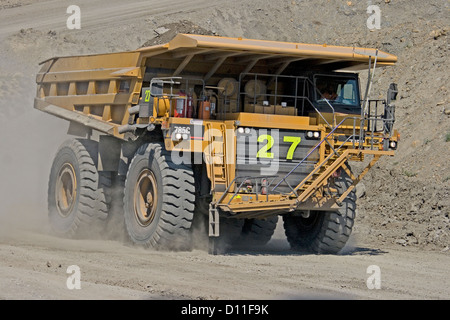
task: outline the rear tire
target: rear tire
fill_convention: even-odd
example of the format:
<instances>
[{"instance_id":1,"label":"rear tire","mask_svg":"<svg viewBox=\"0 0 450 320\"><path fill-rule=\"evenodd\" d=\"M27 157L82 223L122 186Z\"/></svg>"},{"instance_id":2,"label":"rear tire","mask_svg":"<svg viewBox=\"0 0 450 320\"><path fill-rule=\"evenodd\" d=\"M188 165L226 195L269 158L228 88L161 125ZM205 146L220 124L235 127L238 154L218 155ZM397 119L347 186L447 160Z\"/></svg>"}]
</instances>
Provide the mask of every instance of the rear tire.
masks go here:
<instances>
[{"instance_id":1,"label":"rear tire","mask_svg":"<svg viewBox=\"0 0 450 320\"><path fill-rule=\"evenodd\" d=\"M306 218L299 216L287 215L283 216L285 233L292 249L299 251L306 251L319 254L337 254L344 248L350 236L354 222L356 210L356 195L354 189L343 202L340 208L335 211L311 211L310 216ZM335 179L335 186L338 190L338 194L342 194L352 184L352 180L343 172L340 178Z\"/></svg>"},{"instance_id":2,"label":"rear tire","mask_svg":"<svg viewBox=\"0 0 450 320\"><path fill-rule=\"evenodd\" d=\"M125 182L124 195L124 215L127 232L132 242L136 244L158 249L168 249L183 250L190 249L190 229L192 224L195 204L195 189L193 172L191 167L186 165L173 163L169 152L165 150L161 143L147 143L138 149L130 164Z\"/></svg>"},{"instance_id":3,"label":"rear tire","mask_svg":"<svg viewBox=\"0 0 450 320\"><path fill-rule=\"evenodd\" d=\"M109 197L108 192L111 182L110 178L106 175L99 173L96 166L96 159L98 144L94 141L79 139L71 139L63 143L56 154L51 170L49 181L48 196L49 221L51 229L58 235L73 238L98 236L104 226L108 213L108 205Z\"/></svg>"}]
</instances>

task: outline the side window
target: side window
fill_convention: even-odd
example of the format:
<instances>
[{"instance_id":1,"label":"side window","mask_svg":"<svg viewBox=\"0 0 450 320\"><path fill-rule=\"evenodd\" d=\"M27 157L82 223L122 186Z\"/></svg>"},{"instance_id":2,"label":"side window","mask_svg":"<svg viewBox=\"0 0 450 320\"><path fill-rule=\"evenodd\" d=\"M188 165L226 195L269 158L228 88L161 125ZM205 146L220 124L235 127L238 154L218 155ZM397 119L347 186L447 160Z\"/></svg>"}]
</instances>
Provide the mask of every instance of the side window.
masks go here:
<instances>
[{"instance_id":1,"label":"side window","mask_svg":"<svg viewBox=\"0 0 450 320\"><path fill-rule=\"evenodd\" d=\"M341 104L357 106L360 103L356 100L358 99L357 86L357 81L354 79L350 79L345 77L331 76L328 77L324 76L318 76L315 80L316 87L318 91L315 92L316 98L317 103L324 103L325 99L332 102L336 104Z\"/></svg>"},{"instance_id":2,"label":"side window","mask_svg":"<svg viewBox=\"0 0 450 320\"><path fill-rule=\"evenodd\" d=\"M354 94L353 86L354 85L346 83L348 84L345 84L343 89L343 93L342 95L344 99L354 100L355 99Z\"/></svg>"},{"instance_id":3,"label":"side window","mask_svg":"<svg viewBox=\"0 0 450 320\"><path fill-rule=\"evenodd\" d=\"M356 96L357 98L356 91L356 81L354 80L349 80L343 87L341 95L342 95L343 102L347 104L357 105Z\"/></svg>"}]
</instances>

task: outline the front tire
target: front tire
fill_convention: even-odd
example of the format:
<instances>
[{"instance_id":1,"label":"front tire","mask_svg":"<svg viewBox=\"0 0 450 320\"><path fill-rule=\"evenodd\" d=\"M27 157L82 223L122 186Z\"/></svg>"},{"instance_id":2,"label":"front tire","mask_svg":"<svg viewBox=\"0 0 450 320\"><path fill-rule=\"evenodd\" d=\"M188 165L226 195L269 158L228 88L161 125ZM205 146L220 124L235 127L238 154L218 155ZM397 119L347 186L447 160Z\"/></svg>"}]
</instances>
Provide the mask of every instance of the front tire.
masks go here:
<instances>
[{"instance_id":1,"label":"front tire","mask_svg":"<svg viewBox=\"0 0 450 320\"><path fill-rule=\"evenodd\" d=\"M243 227L242 232L241 239L242 243L253 246L263 246L267 244L271 239L275 231L277 224L278 220L278 216L275 216L264 219L246 219Z\"/></svg>"},{"instance_id":2,"label":"front tire","mask_svg":"<svg viewBox=\"0 0 450 320\"><path fill-rule=\"evenodd\" d=\"M124 215L127 232L132 242L136 244L158 249L168 249L185 250L190 248L190 230L193 219L195 199L195 189L193 172L190 166L183 164L176 164L172 161L170 153L164 149L163 145L158 143L148 143L138 149L130 164L125 182L124 195Z\"/></svg>"},{"instance_id":3,"label":"front tire","mask_svg":"<svg viewBox=\"0 0 450 320\"><path fill-rule=\"evenodd\" d=\"M292 249L298 251L305 251L320 254L337 254L344 248L351 234L356 212L356 195L354 189L343 202L340 208L335 211L311 211L309 217L290 215L283 216L285 233L288 241ZM352 184L352 180L343 172L341 176L335 179L335 186L338 190L338 194L342 194Z\"/></svg>"}]
</instances>

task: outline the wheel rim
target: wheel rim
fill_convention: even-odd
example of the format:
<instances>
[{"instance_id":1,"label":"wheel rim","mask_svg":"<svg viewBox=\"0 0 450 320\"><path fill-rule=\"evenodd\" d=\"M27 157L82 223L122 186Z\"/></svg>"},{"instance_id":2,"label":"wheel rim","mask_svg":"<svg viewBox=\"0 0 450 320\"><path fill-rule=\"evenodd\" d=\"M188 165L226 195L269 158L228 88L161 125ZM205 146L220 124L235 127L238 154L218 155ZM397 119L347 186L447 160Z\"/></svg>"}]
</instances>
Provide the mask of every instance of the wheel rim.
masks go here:
<instances>
[{"instance_id":1,"label":"wheel rim","mask_svg":"<svg viewBox=\"0 0 450 320\"><path fill-rule=\"evenodd\" d=\"M65 218L69 216L72 211L74 207L76 202L77 188L77 183L75 171L74 167L70 164L66 162L61 169L58 175L55 192L56 204L57 210L59 215Z\"/></svg>"},{"instance_id":2,"label":"wheel rim","mask_svg":"<svg viewBox=\"0 0 450 320\"><path fill-rule=\"evenodd\" d=\"M134 211L136 219L140 225L145 227L149 225L153 222L156 212L158 202L157 187L156 179L152 171L146 169L141 172L137 181L134 196Z\"/></svg>"}]
</instances>

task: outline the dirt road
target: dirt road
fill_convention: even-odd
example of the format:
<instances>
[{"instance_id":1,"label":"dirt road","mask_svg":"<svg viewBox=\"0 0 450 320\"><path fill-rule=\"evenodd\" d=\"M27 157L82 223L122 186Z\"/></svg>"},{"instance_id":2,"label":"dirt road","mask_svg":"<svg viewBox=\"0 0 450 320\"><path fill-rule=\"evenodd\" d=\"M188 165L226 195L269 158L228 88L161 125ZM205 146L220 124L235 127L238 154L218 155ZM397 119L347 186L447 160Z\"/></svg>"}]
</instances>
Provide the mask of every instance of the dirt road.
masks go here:
<instances>
[{"instance_id":1,"label":"dirt road","mask_svg":"<svg viewBox=\"0 0 450 320\"><path fill-rule=\"evenodd\" d=\"M384 13L383 28L389 32L379 34L365 30L365 3L356 5L349 1L338 1L331 7L320 5L306 8L306 2L297 1L269 2L264 0L238 1L191 0L161 1L78 0L82 15L81 30L68 30L66 26L66 9L73 1L47 0L5 0L0 5L0 192L0 299L329 299L448 299L450 295L450 267L448 198L448 149L439 149L443 142L442 133L449 128L448 118L442 118L437 110L447 105L447 88L427 92L436 85L433 80L445 82L445 68L438 67L445 55L445 11L437 0L425 7L421 1L407 1L413 8L404 7L406 1L391 1L388 8L384 1L378 1ZM382 167L364 181L367 189L351 240L343 254L337 256L296 254L290 251L280 223L273 239L264 249L237 249L225 255L211 256L203 249L186 252L169 252L151 251L125 245L122 241L100 240L68 240L49 236L46 221L47 180L52 159L57 147L66 137L67 123L32 109L38 62L53 56L84 54L135 49L154 37L156 27L186 20L198 25L212 33L229 36L350 45L356 42L374 44L400 55L400 70L383 72L377 86L386 87L392 79L409 88L398 108L399 127L407 131L399 152L403 167L395 166L391 159L383 162L389 169ZM410 43L417 45L411 51L415 58L425 54L430 61L428 67L410 67L403 56ZM439 163L439 172L431 172L441 178L433 188L423 176L427 176L427 154L435 157L432 162ZM73 265L80 267L81 290L68 290L68 267ZM431 96L433 107L424 114L414 112L414 104L419 106ZM374 275L369 266L379 266L380 289L369 289ZM419 138L426 137L427 149L416 148ZM427 36L432 29L442 33L434 39ZM419 45L431 49L433 54L421 53ZM408 209L416 200L420 202L412 212ZM424 128L412 125L425 120ZM405 26L413 28L400 35ZM429 138L426 128L434 128ZM403 175L408 170L417 174ZM420 18L411 23L412 16ZM419 93L411 94L418 87Z\"/></svg>"},{"instance_id":2,"label":"dirt road","mask_svg":"<svg viewBox=\"0 0 450 320\"><path fill-rule=\"evenodd\" d=\"M0 238L0 299L206 299L210 300L223 299L367 299L448 299L450 295L450 282L448 278L448 268L450 261L448 254L407 249L382 248L366 245L349 246L341 256L297 254L291 252L280 232L264 249L244 249L232 251L225 255L213 256L200 249L189 252L161 252L126 246L117 241L65 240L39 233L18 231L11 234L4 232ZM70 265L76 265L80 268L81 280L81 289L69 290L66 283L72 273L66 273ZM380 288L369 289L367 282L374 284L370 277L375 273L368 266L378 266L380 273Z\"/></svg>"}]
</instances>

